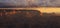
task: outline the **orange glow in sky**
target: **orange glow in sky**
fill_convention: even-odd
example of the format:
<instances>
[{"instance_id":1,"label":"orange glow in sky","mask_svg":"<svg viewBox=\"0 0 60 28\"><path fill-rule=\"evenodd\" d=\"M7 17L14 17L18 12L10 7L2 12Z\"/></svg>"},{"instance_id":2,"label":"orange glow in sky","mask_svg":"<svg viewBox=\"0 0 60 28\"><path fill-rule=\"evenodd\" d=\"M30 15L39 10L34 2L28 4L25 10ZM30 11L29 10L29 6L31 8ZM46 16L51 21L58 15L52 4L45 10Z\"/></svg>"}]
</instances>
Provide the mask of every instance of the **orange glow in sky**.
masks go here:
<instances>
[{"instance_id":1,"label":"orange glow in sky","mask_svg":"<svg viewBox=\"0 0 60 28\"><path fill-rule=\"evenodd\" d=\"M60 13L60 8L54 8L50 7L52 8L44 7L46 8L42 7L44 8L38 8L38 11L39 9L42 13L46 12L44 13L54 13L52 12L56 13Z\"/></svg>"},{"instance_id":2,"label":"orange glow in sky","mask_svg":"<svg viewBox=\"0 0 60 28\"><path fill-rule=\"evenodd\" d=\"M53 7L55 8L51 7L40 7L36 8L9 8L10 9L14 9L21 10L19 9L25 10L23 9L30 10L37 10L43 13L54 13L52 12L56 13L60 13L60 8L58 7ZM6 9L7 9L7 8L3 8Z\"/></svg>"}]
</instances>

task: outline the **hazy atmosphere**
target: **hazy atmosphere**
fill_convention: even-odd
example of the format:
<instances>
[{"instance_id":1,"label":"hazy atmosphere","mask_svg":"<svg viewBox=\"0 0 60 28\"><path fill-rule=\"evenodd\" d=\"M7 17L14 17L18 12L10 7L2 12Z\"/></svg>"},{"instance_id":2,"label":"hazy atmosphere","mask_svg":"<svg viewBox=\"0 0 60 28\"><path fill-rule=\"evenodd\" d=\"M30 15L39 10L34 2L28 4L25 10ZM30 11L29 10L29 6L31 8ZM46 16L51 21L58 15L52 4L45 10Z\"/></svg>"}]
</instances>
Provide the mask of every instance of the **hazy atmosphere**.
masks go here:
<instances>
[{"instance_id":1,"label":"hazy atmosphere","mask_svg":"<svg viewBox=\"0 0 60 28\"><path fill-rule=\"evenodd\" d=\"M60 4L60 0L0 0L0 28L60 28L60 6L59 8Z\"/></svg>"},{"instance_id":2,"label":"hazy atmosphere","mask_svg":"<svg viewBox=\"0 0 60 28\"><path fill-rule=\"evenodd\" d=\"M60 6L60 0L0 0L0 6L40 6L38 7L43 6Z\"/></svg>"}]
</instances>

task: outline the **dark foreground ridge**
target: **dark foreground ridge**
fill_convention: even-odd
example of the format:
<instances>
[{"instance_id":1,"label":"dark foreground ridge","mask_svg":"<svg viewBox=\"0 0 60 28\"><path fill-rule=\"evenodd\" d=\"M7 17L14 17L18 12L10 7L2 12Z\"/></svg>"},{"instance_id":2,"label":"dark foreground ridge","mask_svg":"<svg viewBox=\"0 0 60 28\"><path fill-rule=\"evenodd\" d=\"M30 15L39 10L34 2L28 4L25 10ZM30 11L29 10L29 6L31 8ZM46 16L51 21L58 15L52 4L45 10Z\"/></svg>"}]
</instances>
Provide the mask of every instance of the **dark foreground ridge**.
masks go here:
<instances>
[{"instance_id":1,"label":"dark foreground ridge","mask_svg":"<svg viewBox=\"0 0 60 28\"><path fill-rule=\"evenodd\" d=\"M45 17L47 16L43 17L45 16L40 16L41 12L36 10L18 10L20 11L14 10L17 12L15 14L9 15L5 15L5 11L9 13L12 11L13 12L12 10L8 11L8 10L3 11L3 9L0 13L2 12L2 14L4 15L0 16L0 28L60 28L60 21L59 23L60 19L60 15L59 17L55 16Z\"/></svg>"}]
</instances>

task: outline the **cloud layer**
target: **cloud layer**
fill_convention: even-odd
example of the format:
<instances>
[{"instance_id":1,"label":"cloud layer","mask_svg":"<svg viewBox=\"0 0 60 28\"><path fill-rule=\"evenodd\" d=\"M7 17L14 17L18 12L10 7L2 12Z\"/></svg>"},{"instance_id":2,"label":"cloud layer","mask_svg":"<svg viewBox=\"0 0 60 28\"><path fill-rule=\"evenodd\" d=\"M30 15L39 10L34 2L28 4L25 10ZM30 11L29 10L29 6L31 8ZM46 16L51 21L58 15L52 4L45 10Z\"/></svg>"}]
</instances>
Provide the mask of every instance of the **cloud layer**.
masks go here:
<instances>
[{"instance_id":1,"label":"cloud layer","mask_svg":"<svg viewBox=\"0 0 60 28\"><path fill-rule=\"evenodd\" d=\"M27 6L31 5L40 6L60 6L60 0L0 0L0 3L2 3L9 6L9 5L14 6Z\"/></svg>"}]
</instances>

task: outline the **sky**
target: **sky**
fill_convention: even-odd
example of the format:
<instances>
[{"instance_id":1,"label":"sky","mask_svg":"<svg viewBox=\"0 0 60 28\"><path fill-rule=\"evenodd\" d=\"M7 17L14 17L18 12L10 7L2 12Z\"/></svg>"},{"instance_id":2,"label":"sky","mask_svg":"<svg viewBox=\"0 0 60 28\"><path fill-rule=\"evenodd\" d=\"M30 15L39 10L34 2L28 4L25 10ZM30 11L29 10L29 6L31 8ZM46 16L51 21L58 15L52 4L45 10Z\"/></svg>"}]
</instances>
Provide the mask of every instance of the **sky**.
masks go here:
<instances>
[{"instance_id":1,"label":"sky","mask_svg":"<svg viewBox=\"0 0 60 28\"><path fill-rule=\"evenodd\" d=\"M52 12L56 13L60 13L60 8L55 8L49 7L51 8L47 7L41 7L43 8L39 8L37 9L43 13L54 13Z\"/></svg>"},{"instance_id":2,"label":"sky","mask_svg":"<svg viewBox=\"0 0 60 28\"><path fill-rule=\"evenodd\" d=\"M6 4L5 5L13 5L13 6L20 6L21 4L22 6L25 5L26 6L29 5L29 2L30 2L30 5L33 4L38 6L60 6L60 0L0 0L0 3ZM29 1L29 2L28 1Z\"/></svg>"},{"instance_id":3,"label":"sky","mask_svg":"<svg viewBox=\"0 0 60 28\"><path fill-rule=\"evenodd\" d=\"M1 6L6 5L8 5L11 6L9 5L14 6L22 6L20 5L24 6L28 6L30 4L31 5L32 4L40 6L60 6L60 0L0 0L0 4L1 2L2 4L1 3L0 6L3 5ZM37 9L40 10L42 12L50 13L55 12L56 13L60 13L60 8L41 8ZM30 2L30 3L29 4L29 2Z\"/></svg>"}]
</instances>

